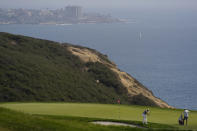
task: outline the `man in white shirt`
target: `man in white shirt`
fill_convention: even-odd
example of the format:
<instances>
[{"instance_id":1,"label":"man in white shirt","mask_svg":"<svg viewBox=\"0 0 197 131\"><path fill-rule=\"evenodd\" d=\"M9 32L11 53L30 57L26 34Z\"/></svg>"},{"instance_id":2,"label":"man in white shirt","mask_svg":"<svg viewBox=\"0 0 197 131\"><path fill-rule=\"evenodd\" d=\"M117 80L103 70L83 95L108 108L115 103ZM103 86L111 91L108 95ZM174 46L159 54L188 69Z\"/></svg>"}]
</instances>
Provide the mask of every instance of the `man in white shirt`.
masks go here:
<instances>
[{"instance_id":1,"label":"man in white shirt","mask_svg":"<svg viewBox=\"0 0 197 131\"><path fill-rule=\"evenodd\" d=\"M184 112L184 123L186 119L186 126L187 124L187 123L189 115L189 110L185 109L184 110L183 114Z\"/></svg>"},{"instance_id":2,"label":"man in white shirt","mask_svg":"<svg viewBox=\"0 0 197 131\"><path fill-rule=\"evenodd\" d=\"M143 124L147 124L147 116L150 112L149 108L147 109L142 113L143 118L143 122L142 120Z\"/></svg>"}]
</instances>

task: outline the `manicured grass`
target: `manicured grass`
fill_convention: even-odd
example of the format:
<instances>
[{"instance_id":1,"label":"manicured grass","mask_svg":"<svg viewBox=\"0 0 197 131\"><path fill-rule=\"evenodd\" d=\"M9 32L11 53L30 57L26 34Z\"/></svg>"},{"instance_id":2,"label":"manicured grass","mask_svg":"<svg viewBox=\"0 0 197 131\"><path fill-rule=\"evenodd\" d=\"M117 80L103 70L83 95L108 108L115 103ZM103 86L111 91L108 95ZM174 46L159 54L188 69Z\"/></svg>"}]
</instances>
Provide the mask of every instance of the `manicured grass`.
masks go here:
<instances>
[{"instance_id":1,"label":"manicured grass","mask_svg":"<svg viewBox=\"0 0 197 131\"><path fill-rule=\"evenodd\" d=\"M141 121L142 119L142 114L143 110L148 107L138 106L114 105L104 104L89 104L69 103L7 103L3 104L0 104L0 106L19 111L21 111L26 113L35 114L50 115L67 116L85 117L92 118L98 118L107 119L120 120ZM189 120L189 124L187 127L179 126L177 120L178 122L178 118L183 110L165 109L155 108L149 107L151 111L150 115L148 117L148 121L153 123L166 124L183 129L197 129L197 112L195 111L191 111L190 114Z\"/></svg>"},{"instance_id":2,"label":"manicured grass","mask_svg":"<svg viewBox=\"0 0 197 131\"><path fill-rule=\"evenodd\" d=\"M96 125L89 122L96 121L100 121L98 120L106 121L106 119L93 118L79 117L59 116L36 115L27 114L10 110L4 108L0 108L0 130L3 131L113 131L123 131L121 130L128 131L130 130L135 131L141 131L145 129L127 127L119 126L106 126ZM146 127L150 128L148 130L152 130L151 128L157 128L162 126L164 131L167 128L174 129L166 125L156 124L151 123ZM122 122L136 124L140 125L141 123L133 121L134 122L128 121L119 121ZM111 120L109 121L113 121L115 120Z\"/></svg>"}]
</instances>

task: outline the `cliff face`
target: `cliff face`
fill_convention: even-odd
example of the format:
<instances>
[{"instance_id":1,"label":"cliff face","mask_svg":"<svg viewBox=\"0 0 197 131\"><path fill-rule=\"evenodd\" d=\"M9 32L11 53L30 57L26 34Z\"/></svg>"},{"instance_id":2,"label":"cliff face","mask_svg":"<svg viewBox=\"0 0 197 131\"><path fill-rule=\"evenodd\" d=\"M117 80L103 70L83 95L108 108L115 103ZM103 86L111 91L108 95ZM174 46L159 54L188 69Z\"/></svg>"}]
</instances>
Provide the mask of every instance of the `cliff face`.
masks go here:
<instances>
[{"instance_id":1,"label":"cliff face","mask_svg":"<svg viewBox=\"0 0 197 131\"><path fill-rule=\"evenodd\" d=\"M135 79L128 74L119 70L114 63L109 60L106 56L94 50L88 48L66 44L61 44L56 42L38 39L5 33L0 33L0 102L13 101L47 101L82 102L105 103L116 103L119 98L122 104L131 104L151 106L157 106L165 108L172 108L168 104L157 98L146 88Z\"/></svg>"},{"instance_id":2,"label":"cliff face","mask_svg":"<svg viewBox=\"0 0 197 131\"><path fill-rule=\"evenodd\" d=\"M101 58L99 53L93 50L85 48L80 48L71 46L67 48L69 49L68 50L72 52L72 54L73 54L79 57L82 61L86 63L91 62L97 62L101 63L105 65L117 75L120 81L124 87L127 91L127 95L131 98L135 98L140 99L140 97L144 97L144 96L152 101L158 106L164 108L173 108L170 106L165 102L158 98L154 96L152 92L146 88L134 78L125 72L120 71L114 63L110 61L106 61L107 57L106 59Z\"/></svg>"}]
</instances>

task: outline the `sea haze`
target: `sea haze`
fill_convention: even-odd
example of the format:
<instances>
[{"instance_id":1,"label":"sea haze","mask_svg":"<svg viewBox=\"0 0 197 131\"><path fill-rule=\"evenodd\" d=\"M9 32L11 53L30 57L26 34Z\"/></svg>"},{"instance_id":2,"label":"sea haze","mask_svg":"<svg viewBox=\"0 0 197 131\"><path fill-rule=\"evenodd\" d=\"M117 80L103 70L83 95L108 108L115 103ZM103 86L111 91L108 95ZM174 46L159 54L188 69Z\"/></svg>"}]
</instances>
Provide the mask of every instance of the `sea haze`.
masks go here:
<instances>
[{"instance_id":1,"label":"sea haze","mask_svg":"<svg viewBox=\"0 0 197 131\"><path fill-rule=\"evenodd\" d=\"M61 42L67 42L88 47L93 48L109 56L109 58L115 62L121 70L127 72L136 78L148 88L153 91L154 94L171 105L178 108L185 108L197 110L197 87L196 89L197 81L197 69L196 71L197 63L196 59L197 57L197 13L196 14L197 9L193 8L192 4L185 1L179 5L171 5L169 1L158 6L153 4L146 6L146 4L142 4L144 0L142 0L137 7L136 3L129 5L134 8L118 9L111 9L104 8L99 10L102 12L107 12L112 14L112 16L120 18L126 18L130 19L131 23L96 24L87 24L67 25L63 26L59 25L0 25L0 32L7 32L29 36ZM194 3L196 1L190 0ZM89 10L93 10L90 7Z\"/></svg>"}]
</instances>

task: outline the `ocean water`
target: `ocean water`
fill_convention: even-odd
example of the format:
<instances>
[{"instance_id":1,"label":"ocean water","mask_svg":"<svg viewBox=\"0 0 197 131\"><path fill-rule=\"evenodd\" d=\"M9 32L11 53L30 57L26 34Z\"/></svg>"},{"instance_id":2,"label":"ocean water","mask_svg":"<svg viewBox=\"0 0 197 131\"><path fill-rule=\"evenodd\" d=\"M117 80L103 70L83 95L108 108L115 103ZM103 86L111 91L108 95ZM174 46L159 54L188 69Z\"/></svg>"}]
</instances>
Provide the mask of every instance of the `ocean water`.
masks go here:
<instances>
[{"instance_id":1,"label":"ocean water","mask_svg":"<svg viewBox=\"0 0 197 131\"><path fill-rule=\"evenodd\" d=\"M0 25L0 32L7 32L29 36L61 42L66 42L93 48L103 53L108 55L109 58L117 64L120 69L130 74L137 79L148 88L153 91L154 94L171 105L177 108L185 108L197 110L197 68L196 70L197 64L197 26L195 23L191 24L178 23L165 24L165 22L159 24L153 23L134 22L132 23L124 23L102 24L89 24L67 25L62 26L60 25Z\"/></svg>"}]
</instances>

